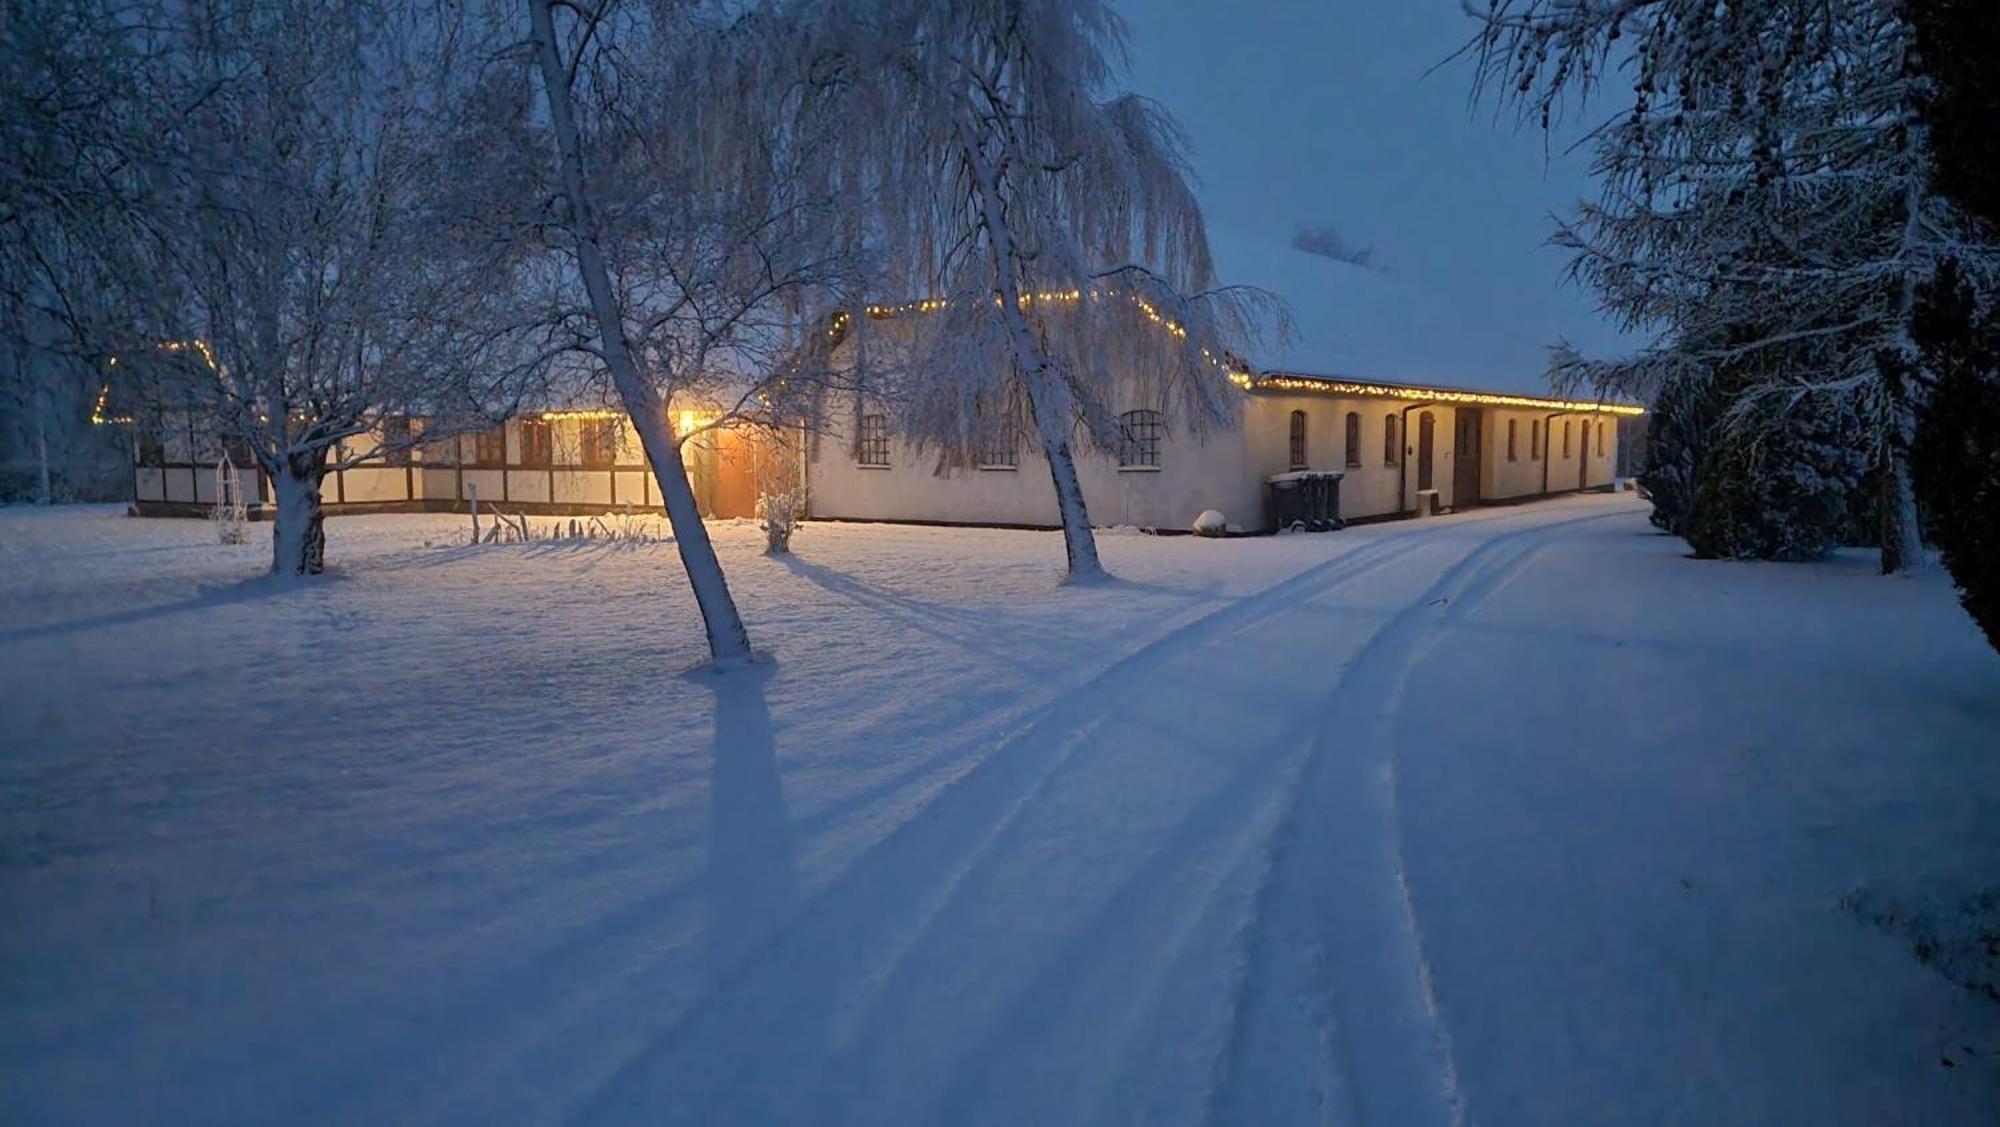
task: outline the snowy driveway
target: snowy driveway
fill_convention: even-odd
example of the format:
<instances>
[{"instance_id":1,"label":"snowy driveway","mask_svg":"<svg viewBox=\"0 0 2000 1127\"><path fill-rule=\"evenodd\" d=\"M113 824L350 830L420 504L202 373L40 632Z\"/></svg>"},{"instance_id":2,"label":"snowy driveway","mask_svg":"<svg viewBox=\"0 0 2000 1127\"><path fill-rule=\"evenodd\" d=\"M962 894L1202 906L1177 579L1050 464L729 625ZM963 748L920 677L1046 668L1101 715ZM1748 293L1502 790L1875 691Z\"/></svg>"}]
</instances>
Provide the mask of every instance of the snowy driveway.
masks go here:
<instances>
[{"instance_id":1,"label":"snowy driveway","mask_svg":"<svg viewBox=\"0 0 2000 1127\"><path fill-rule=\"evenodd\" d=\"M11 1120L891 1123L1981 1122L2000 1093L1993 1004L1958 991L1837 907L1857 887L1919 897L1991 877L2000 782L2000 667L1934 581L1880 581L1853 559L1807 569L1695 563L1648 530L1631 500L1588 498L1312 537L1223 542L1107 536L1113 587L1052 588L1053 535L811 526L790 564L755 558L752 530L722 529L721 548L772 666L749 676L674 675L693 627L664 550L420 548L457 530L443 518L358 518L332 526L347 575L304 594L235 582L255 560L203 544L192 524L0 513L0 657L8 725L1 768L0 1102Z\"/></svg>"}]
</instances>

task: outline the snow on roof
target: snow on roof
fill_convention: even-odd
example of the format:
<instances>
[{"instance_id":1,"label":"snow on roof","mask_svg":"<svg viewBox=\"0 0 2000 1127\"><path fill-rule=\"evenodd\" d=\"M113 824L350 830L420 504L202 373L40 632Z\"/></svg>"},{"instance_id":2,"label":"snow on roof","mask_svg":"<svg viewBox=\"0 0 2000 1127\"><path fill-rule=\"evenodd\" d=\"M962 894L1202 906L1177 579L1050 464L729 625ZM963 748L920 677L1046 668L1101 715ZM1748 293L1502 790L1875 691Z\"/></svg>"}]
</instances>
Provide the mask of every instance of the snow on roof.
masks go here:
<instances>
[{"instance_id":1,"label":"snow on roof","mask_svg":"<svg viewBox=\"0 0 2000 1127\"><path fill-rule=\"evenodd\" d=\"M1220 283L1256 286L1281 296L1289 307L1295 331L1290 340L1268 340L1249 357L1255 366L1270 375L1312 380L1337 393L1409 398L1416 392L1503 397L1517 405L1579 410L1596 406L1542 395L1540 371L1516 371L1505 358L1533 354L1538 327L1521 325L1509 314L1446 302L1412 276L1355 265L1211 226L1209 237Z\"/></svg>"}]
</instances>

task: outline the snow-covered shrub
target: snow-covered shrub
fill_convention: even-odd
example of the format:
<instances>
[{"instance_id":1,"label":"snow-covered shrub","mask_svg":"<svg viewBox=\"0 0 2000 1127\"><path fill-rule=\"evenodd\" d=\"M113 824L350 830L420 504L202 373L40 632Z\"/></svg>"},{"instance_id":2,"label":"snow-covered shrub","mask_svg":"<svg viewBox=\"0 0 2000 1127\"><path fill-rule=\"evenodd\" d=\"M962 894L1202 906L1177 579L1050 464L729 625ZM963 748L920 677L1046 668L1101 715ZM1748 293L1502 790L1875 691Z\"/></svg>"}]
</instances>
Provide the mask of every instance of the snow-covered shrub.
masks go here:
<instances>
[{"instance_id":1,"label":"snow-covered shrub","mask_svg":"<svg viewBox=\"0 0 2000 1127\"><path fill-rule=\"evenodd\" d=\"M767 535L766 555L789 554L789 543L803 508L803 498L796 482L767 482L760 493L755 508L758 525Z\"/></svg>"},{"instance_id":2,"label":"snow-covered shrub","mask_svg":"<svg viewBox=\"0 0 2000 1127\"><path fill-rule=\"evenodd\" d=\"M1949 270L1925 295L1916 333L1936 381L1920 418L1912 459L1928 532L1960 591L1962 604L1996 649L2000 649L2000 314L1978 311L1970 290Z\"/></svg>"},{"instance_id":3,"label":"snow-covered shrub","mask_svg":"<svg viewBox=\"0 0 2000 1127\"><path fill-rule=\"evenodd\" d=\"M1863 437L1851 420L1817 409L1809 399L1773 419L1741 419L1717 428L1696 466L1691 504L1681 532L1698 558L1810 561L1855 539L1856 498L1865 495L1869 467Z\"/></svg>"},{"instance_id":4,"label":"snow-covered shrub","mask_svg":"<svg viewBox=\"0 0 2000 1127\"><path fill-rule=\"evenodd\" d=\"M1654 509L1649 518L1657 528L1676 535L1682 534L1693 503L1696 469L1706 448L1706 436L1715 423L1706 377L1673 379L1664 384L1655 402L1649 423L1640 482L1649 495Z\"/></svg>"},{"instance_id":5,"label":"snow-covered shrub","mask_svg":"<svg viewBox=\"0 0 2000 1127\"><path fill-rule=\"evenodd\" d=\"M1219 511L1211 509L1199 513L1192 526L1192 531L1198 536L1219 537L1225 535L1227 531L1226 517Z\"/></svg>"}]
</instances>

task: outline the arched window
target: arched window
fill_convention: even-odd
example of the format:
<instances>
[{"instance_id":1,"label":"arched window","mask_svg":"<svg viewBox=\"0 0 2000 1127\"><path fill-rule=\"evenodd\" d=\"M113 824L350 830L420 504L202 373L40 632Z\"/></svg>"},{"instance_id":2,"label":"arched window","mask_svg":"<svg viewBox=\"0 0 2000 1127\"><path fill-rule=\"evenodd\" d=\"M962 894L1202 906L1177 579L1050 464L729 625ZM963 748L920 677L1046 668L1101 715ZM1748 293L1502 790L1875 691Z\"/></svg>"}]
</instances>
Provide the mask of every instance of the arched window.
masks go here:
<instances>
[{"instance_id":1,"label":"arched window","mask_svg":"<svg viewBox=\"0 0 2000 1127\"><path fill-rule=\"evenodd\" d=\"M1289 422L1289 467L1294 470L1308 469L1307 414L1304 410L1295 410L1290 413Z\"/></svg>"},{"instance_id":2,"label":"arched window","mask_svg":"<svg viewBox=\"0 0 2000 1127\"><path fill-rule=\"evenodd\" d=\"M1543 454L1542 445L1543 440L1542 429L1542 420L1535 419L1531 421L1531 431L1530 454L1531 461L1541 459Z\"/></svg>"},{"instance_id":3,"label":"arched window","mask_svg":"<svg viewBox=\"0 0 2000 1127\"><path fill-rule=\"evenodd\" d=\"M1607 421L1599 420L1597 427L1597 456L1602 457L1606 456L1607 449L1606 444L1606 430L1608 425Z\"/></svg>"},{"instance_id":4,"label":"arched window","mask_svg":"<svg viewBox=\"0 0 2000 1127\"><path fill-rule=\"evenodd\" d=\"M860 420L856 446L856 456L858 464L865 467L885 468L889 466L889 442L886 414L864 414Z\"/></svg>"},{"instance_id":5,"label":"arched window","mask_svg":"<svg viewBox=\"0 0 2000 1127\"><path fill-rule=\"evenodd\" d=\"M1160 412L1148 409L1123 412L1119 417L1120 431L1118 457L1120 468L1157 468L1160 464L1160 444L1163 428L1163 418Z\"/></svg>"},{"instance_id":6,"label":"arched window","mask_svg":"<svg viewBox=\"0 0 2000 1127\"><path fill-rule=\"evenodd\" d=\"M1398 434L1398 414L1390 413L1384 418L1384 431L1385 435L1383 457L1385 465L1394 466L1400 463L1402 450Z\"/></svg>"},{"instance_id":7,"label":"arched window","mask_svg":"<svg viewBox=\"0 0 2000 1127\"><path fill-rule=\"evenodd\" d=\"M1565 419L1562 434L1562 460L1569 460L1572 455L1572 420Z\"/></svg>"},{"instance_id":8,"label":"arched window","mask_svg":"<svg viewBox=\"0 0 2000 1127\"><path fill-rule=\"evenodd\" d=\"M1507 423L1506 455L1508 462L1517 461L1517 420L1509 419Z\"/></svg>"},{"instance_id":9,"label":"arched window","mask_svg":"<svg viewBox=\"0 0 2000 1127\"><path fill-rule=\"evenodd\" d=\"M1358 468L1361 464L1361 419L1358 412L1347 412L1345 419L1345 465L1350 468Z\"/></svg>"}]
</instances>

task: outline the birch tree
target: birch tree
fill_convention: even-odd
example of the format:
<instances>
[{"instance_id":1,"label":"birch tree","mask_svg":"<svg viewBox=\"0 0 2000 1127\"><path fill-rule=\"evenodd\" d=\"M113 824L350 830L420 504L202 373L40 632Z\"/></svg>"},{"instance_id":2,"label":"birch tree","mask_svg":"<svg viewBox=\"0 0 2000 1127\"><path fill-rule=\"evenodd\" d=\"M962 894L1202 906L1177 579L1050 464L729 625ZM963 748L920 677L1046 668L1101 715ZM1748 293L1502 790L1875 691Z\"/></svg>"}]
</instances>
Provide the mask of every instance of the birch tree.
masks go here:
<instances>
[{"instance_id":1,"label":"birch tree","mask_svg":"<svg viewBox=\"0 0 2000 1127\"><path fill-rule=\"evenodd\" d=\"M1120 409L1157 409L1195 436L1234 420L1228 363L1283 312L1261 291L1215 286L1202 213L1190 187L1179 130L1162 108L1142 97L1110 93L1125 29L1108 5L1092 0L825 1L806 5L802 74L838 73L825 84L845 101L851 132L846 157L858 191L877 210L885 282L920 300L899 330L894 392L904 436L963 465L1022 409L1051 473L1071 579L1087 579L1103 573L1077 470L1078 445L1113 452L1121 445ZM852 310L851 324L866 328L862 311Z\"/></svg>"},{"instance_id":2,"label":"birch tree","mask_svg":"<svg viewBox=\"0 0 2000 1127\"><path fill-rule=\"evenodd\" d=\"M825 171L828 103L803 100L761 15L696 4L651 6L612 1L526 0L528 54L546 117L522 123L551 170L548 228L535 236L579 284L551 299L572 349L586 356L629 418L654 473L715 662L726 666L752 657L749 637L696 504L684 455L686 443L713 428L736 425L784 429L798 424L814 389L833 377L796 361L818 351L801 347L807 313L850 285L852 201L839 194Z\"/></svg>"},{"instance_id":3,"label":"birch tree","mask_svg":"<svg viewBox=\"0 0 2000 1127\"><path fill-rule=\"evenodd\" d=\"M1784 419L1783 405L1813 396L1864 424L1881 496L1883 571L1916 566L1922 559L1909 459L1917 404L1931 381L1910 331L1919 291L1948 257L1977 262L1976 271L1990 277L1995 263L1953 207L1931 190L1926 132L1920 112L1924 88L1902 4L1888 0L1768 0L1722 5L1693 0L1630 0L1592 5L1545 0L1488 0L1474 43L1480 88L1515 104L1544 127L1617 74L1630 81L1634 105L1592 131L1603 195L1558 228L1556 242L1572 251L1574 271L1626 327L1656 333L1654 345L1626 362L1592 362L1559 348L1553 374L1648 393L1664 377L1708 370L1763 353L1769 378L1741 393L1731 420ZM1781 361L1796 353L1817 358L1810 369Z\"/></svg>"}]
</instances>

